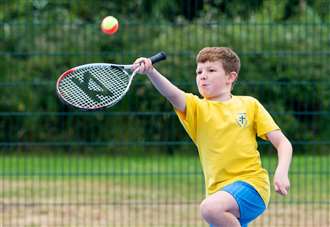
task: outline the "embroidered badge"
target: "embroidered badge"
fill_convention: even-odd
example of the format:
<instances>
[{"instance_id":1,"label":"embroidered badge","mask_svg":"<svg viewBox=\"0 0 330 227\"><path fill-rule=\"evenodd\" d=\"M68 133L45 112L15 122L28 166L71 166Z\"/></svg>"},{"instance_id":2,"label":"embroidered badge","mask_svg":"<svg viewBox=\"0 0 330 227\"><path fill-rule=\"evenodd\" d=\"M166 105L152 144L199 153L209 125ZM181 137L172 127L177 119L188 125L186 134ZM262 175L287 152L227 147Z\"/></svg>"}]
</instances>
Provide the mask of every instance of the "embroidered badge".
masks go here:
<instances>
[{"instance_id":1,"label":"embroidered badge","mask_svg":"<svg viewBox=\"0 0 330 227\"><path fill-rule=\"evenodd\" d=\"M246 113L238 113L238 115L236 119L236 121L240 127L244 128L245 126L246 128L247 122L247 118Z\"/></svg>"}]
</instances>

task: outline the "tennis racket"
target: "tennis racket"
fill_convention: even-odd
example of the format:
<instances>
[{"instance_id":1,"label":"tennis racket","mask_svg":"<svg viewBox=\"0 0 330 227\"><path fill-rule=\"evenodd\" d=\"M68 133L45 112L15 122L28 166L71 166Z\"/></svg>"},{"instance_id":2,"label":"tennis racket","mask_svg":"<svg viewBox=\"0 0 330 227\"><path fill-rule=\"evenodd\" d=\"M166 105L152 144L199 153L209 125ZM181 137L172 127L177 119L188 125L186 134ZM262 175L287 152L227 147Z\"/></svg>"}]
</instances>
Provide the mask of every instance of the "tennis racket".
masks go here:
<instances>
[{"instance_id":1,"label":"tennis racket","mask_svg":"<svg viewBox=\"0 0 330 227\"><path fill-rule=\"evenodd\" d=\"M101 63L95 63L91 64L87 64L75 67L64 72L58 79L56 85L56 90L60 100L69 105L84 110L97 110L110 107L114 105L122 99L128 91L132 81L136 73L136 70L132 72L132 65L124 65ZM153 64L166 59L166 55L164 52L160 52L149 58Z\"/></svg>"}]
</instances>

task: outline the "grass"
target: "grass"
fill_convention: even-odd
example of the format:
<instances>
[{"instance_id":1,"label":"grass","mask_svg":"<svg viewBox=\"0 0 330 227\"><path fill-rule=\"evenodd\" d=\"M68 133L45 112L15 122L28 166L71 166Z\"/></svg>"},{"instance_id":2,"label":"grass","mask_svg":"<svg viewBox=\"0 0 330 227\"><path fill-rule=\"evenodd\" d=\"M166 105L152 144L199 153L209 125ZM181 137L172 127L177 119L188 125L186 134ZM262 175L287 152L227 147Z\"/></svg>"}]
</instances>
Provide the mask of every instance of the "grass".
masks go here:
<instances>
[{"instance_id":1,"label":"grass","mask_svg":"<svg viewBox=\"0 0 330 227\"><path fill-rule=\"evenodd\" d=\"M130 185L136 189L140 187L153 189L158 187L176 191L182 191L184 196L189 196L192 186L198 195L203 195L203 180L199 160L197 156L169 156L147 155L133 156L79 155L72 155L58 154L56 155L5 155L1 156L0 167L2 178L9 181L16 180L27 181L37 179L40 181L70 181L74 180L107 182L109 181L115 184L121 184L128 188ZM294 156L291 168L290 175L292 186L289 201L294 202L303 202L308 201L315 202L315 200L323 201L330 195L330 185L329 181L330 169L330 156L302 156ZM271 174L276 168L277 158L273 156L263 156L263 165L268 169Z\"/></svg>"},{"instance_id":2,"label":"grass","mask_svg":"<svg viewBox=\"0 0 330 227\"><path fill-rule=\"evenodd\" d=\"M63 154L49 155L37 155L14 154L10 155L2 155L0 159L0 187L1 203L6 205L7 209L0 216L0 220L8 220L7 224L17 225L20 213L17 207L21 207L24 218L23 223L31 223L31 226L42 226L40 216L44 212L48 218L46 222L51 222L57 226L71 226L72 221L79 222L77 215L86 212L84 222L92 221L87 225L100 226L96 220L104 220L106 226L118 224L139 226L137 223L148 227L147 220L152 220L150 226L156 225L163 226L181 226L181 222L185 223L190 222L192 226L204 226L200 220L198 213L198 205L204 196L203 178L198 157L179 155L170 156L158 155L114 156L104 155L67 155ZM320 212L326 212L330 210L330 156L307 156L301 155L294 157L291 168L290 177L292 186L288 197L284 198L272 192L270 211L273 216L279 215L284 210L298 220L301 219L291 212L298 210L299 216L305 212L309 215L314 213L325 218L318 226L328 226L329 216L322 216ZM276 167L277 157L263 155L264 166L272 173ZM33 215L26 212L31 208L37 220L27 222L26 217ZM73 216L67 217L64 213L72 208ZM99 218L91 217L95 213L99 214ZM122 215L129 215L128 219L122 219ZM271 220L267 219L267 226L271 226ZM312 211L306 209L306 207L313 207ZM28 210L22 209L29 206ZM82 211L77 213L77 209ZM50 221L51 216L54 220Z\"/></svg>"}]
</instances>

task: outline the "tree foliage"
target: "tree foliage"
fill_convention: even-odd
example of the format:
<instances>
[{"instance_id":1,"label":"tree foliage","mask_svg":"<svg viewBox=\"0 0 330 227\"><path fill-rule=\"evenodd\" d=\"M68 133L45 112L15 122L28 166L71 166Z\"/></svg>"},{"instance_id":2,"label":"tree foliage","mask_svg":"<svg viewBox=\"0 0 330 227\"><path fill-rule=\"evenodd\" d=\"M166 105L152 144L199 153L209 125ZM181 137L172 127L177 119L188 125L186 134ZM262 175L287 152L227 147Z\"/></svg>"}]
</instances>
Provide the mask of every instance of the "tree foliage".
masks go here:
<instances>
[{"instance_id":1,"label":"tree foliage","mask_svg":"<svg viewBox=\"0 0 330 227\"><path fill-rule=\"evenodd\" d=\"M148 56L162 49L168 53L169 59L157 67L176 84L187 91L197 91L194 83L195 55L203 46L230 46L238 52L242 60L242 70L238 84L233 93L241 95L252 95L261 100L292 139L297 140L325 139L330 131L328 124L329 115L321 113L330 108L330 98L328 76L330 72L330 67L327 60L330 48L329 32L330 4L321 0L267 0L235 1L217 0L181 0L177 1L127 0L122 5L122 0L103 1L69 0L56 1L40 0L23 1L0 1L0 58L2 95L0 104L1 112L42 112L61 113L74 112L74 114L32 115L7 115L0 120L3 130L1 134L2 141L172 141L182 140L184 133L175 116L170 114L148 115L134 115L134 113L159 112L172 111L166 100L158 95L148 80L141 76L136 79L130 92L121 103L110 111L104 113L80 114L62 105L56 97L54 87L56 79L60 73L73 66L91 62L104 62L131 63L138 55ZM99 21L110 12L120 20L120 31L112 37L106 36L100 32ZM125 135L114 133L129 121L129 126L125 131ZM131 115L117 115L112 113L132 111ZM164 131L164 125L169 128Z\"/></svg>"}]
</instances>

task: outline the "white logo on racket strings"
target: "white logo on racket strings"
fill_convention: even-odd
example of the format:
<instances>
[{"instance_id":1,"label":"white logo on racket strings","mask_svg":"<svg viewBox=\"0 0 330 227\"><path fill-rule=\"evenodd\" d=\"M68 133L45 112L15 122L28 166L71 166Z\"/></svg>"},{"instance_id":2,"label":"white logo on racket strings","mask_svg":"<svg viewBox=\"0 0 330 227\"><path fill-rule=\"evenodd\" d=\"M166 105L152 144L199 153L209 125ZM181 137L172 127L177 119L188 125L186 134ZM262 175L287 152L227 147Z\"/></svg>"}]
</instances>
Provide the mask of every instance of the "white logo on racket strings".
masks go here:
<instances>
[{"instance_id":1,"label":"white logo on racket strings","mask_svg":"<svg viewBox=\"0 0 330 227\"><path fill-rule=\"evenodd\" d=\"M98 102L102 101L99 96L113 96L113 93L108 89L98 80L89 72L85 72L83 75L83 79L82 81L77 78L73 77L71 79L87 96L93 100L93 101ZM89 85L91 81L98 85L100 89L98 90L90 89Z\"/></svg>"}]
</instances>

